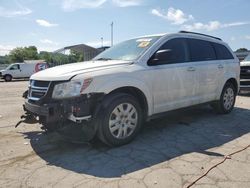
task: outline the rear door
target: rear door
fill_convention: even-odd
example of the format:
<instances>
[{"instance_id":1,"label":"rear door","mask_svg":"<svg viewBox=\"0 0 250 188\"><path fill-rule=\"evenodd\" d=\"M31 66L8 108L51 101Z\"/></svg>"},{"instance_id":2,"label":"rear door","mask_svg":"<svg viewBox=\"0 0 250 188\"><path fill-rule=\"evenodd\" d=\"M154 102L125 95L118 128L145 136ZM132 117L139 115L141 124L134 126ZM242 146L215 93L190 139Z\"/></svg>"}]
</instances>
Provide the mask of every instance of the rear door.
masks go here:
<instances>
[{"instance_id":1,"label":"rear door","mask_svg":"<svg viewBox=\"0 0 250 188\"><path fill-rule=\"evenodd\" d=\"M220 86L223 79L223 72L224 67L223 63L217 60L215 50L211 42L203 40L197 39L187 39L190 53L190 58L193 63L197 66L198 85L196 93L197 97L197 103L201 103L213 100L215 99L217 95L218 87Z\"/></svg>"},{"instance_id":2,"label":"rear door","mask_svg":"<svg viewBox=\"0 0 250 188\"><path fill-rule=\"evenodd\" d=\"M218 67L220 70L220 77L221 81L220 84L221 84L218 90L219 95L220 95L221 89L224 85L223 85L225 81L225 77L227 74L231 75L235 75L235 72L238 72L239 74L239 61L235 60L234 57L227 47L225 45L217 43L213 43L214 48L216 52L217 59L219 64ZM238 76L237 75L236 73L236 79Z\"/></svg>"}]
</instances>

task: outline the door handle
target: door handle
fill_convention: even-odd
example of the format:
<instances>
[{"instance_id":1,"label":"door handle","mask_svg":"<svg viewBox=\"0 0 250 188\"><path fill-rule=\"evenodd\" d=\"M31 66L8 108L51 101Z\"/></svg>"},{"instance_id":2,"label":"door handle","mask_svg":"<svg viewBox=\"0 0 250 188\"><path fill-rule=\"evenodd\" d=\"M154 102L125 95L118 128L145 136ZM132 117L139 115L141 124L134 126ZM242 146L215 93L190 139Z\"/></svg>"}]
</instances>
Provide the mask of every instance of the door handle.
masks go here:
<instances>
[{"instance_id":1,"label":"door handle","mask_svg":"<svg viewBox=\"0 0 250 188\"><path fill-rule=\"evenodd\" d=\"M223 65L219 64L218 67L219 69L223 69L225 67Z\"/></svg>"},{"instance_id":2,"label":"door handle","mask_svg":"<svg viewBox=\"0 0 250 188\"><path fill-rule=\"evenodd\" d=\"M195 71L196 70L195 67L188 67L187 71Z\"/></svg>"}]
</instances>

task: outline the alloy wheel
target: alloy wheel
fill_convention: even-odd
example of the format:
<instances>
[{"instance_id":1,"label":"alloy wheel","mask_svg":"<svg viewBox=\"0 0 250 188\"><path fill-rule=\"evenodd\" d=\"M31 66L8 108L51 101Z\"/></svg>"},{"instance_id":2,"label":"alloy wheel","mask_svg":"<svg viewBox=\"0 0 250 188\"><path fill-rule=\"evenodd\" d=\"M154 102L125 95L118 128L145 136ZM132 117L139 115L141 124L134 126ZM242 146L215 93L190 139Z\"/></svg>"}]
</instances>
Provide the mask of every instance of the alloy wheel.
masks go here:
<instances>
[{"instance_id":1,"label":"alloy wheel","mask_svg":"<svg viewBox=\"0 0 250 188\"><path fill-rule=\"evenodd\" d=\"M228 87L225 92L223 98L223 103L224 107L226 110L230 110L234 104L235 97L234 90L230 87Z\"/></svg>"},{"instance_id":2,"label":"alloy wheel","mask_svg":"<svg viewBox=\"0 0 250 188\"><path fill-rule=\"evenodd\" d=\"M116 138L120 139L124 139L130 136L135 130L138 123L138 114L137 110L132 104L128 103L123 103L115 107L110 116L109 121L109 129L112 135Z\"/></svg>"}]
</instances>

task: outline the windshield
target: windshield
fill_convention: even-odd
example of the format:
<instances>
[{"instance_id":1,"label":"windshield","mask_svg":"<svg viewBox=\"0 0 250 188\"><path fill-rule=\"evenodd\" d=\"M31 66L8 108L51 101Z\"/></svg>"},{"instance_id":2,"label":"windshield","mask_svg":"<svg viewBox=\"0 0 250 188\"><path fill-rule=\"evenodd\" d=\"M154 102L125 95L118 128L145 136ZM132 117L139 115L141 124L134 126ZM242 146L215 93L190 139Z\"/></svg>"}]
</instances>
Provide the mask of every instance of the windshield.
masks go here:
<instances>
[{"instance_id":1,"label":"windshield","mask_svg":"<svg viewBox=\"0 0 250 188\"><path fill-rule=\"evenodd\" d=\"M250 61L250 54L243 60L244 61Z\"/></svg>"},{"instance_id":2,"label":"windshield","mask_svg":"<svg viewBox=\"0 0 250 188\"><path fill-rule=\"evenodd\" d=\"M103 52L93 59L94 60L120 60L131 61L135 60L154 43L161 37L159 36L153 36L151 37L145 37L141 38L133 39L126 41L120 43Z\"/></svg>"}]
</instances>

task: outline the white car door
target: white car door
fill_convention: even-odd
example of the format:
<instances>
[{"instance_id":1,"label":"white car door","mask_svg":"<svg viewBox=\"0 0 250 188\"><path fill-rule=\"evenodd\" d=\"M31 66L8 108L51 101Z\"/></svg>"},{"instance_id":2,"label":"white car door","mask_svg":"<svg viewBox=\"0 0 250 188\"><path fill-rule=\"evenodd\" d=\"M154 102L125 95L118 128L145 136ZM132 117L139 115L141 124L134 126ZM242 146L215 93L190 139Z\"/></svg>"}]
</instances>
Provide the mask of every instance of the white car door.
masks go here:
<instances>
[{"instance_id":1,"label":"white car door","mask_svg":"<svg viewBox=\"0 0 250 188\"><path fill-rule=\"evenodd\" d=\"M20 64L20 77L24 78L29 77L29 71L28 73L29 69L29 64Z\"/></svg>"},{"instance_id":2,"label":"white car door","mask_svg":"<svg viewBox=\"0 0 250 188\"><path fill-rule=\"evenodd\" d=\"M194 39L187 39L190 53L190 57L191 61L195 63L197 68L198 85L197 90L197 103L202 103L207 102L213 100L215 100L217 95L218 95L218 89L221 85L221 83L223 80L223 75L224 75L223 71L224 65L222 60L222 62L218 60L217 60L215 48L213 46L211 42L202 40Z\"/></svg>"},{"instance_id":3,"label":"white car door","mask_svg":"<svg viewBox=\"0 0 250 188\"><path fill-rule=\"evenodd\" d=\"M13 64L11 67L10 66L8 71L10 75L14 78L20 78L21 76L20 64Z\"/></svg>"},{"instance_id":4,"label":"white car door","mask_svg":"<svg viewBox=\"0 0 250 188\"><path fill-rule=\"evenodd\" d=\"M154 107L154 113L159 113L188 106L192 104L194 99L196 95L197 79L196 67L190 61L188 63L189 57L186 40L181 38L174 38L176 39L171 39L164 44L159 50L166 50L171 52L165 59L158 61L151 61L155 58L155 54L148 63L150 72L153 78L152 85Z\"/></svg>"}]
</instances>

